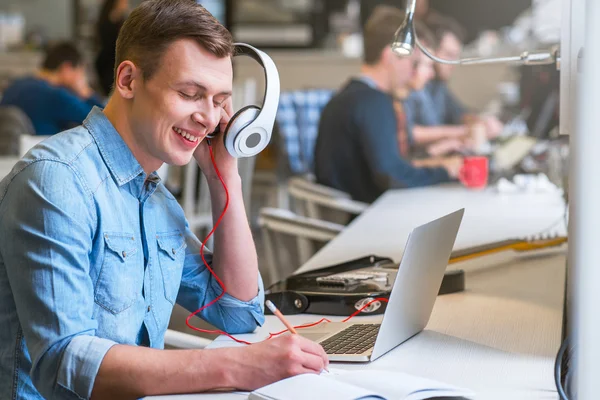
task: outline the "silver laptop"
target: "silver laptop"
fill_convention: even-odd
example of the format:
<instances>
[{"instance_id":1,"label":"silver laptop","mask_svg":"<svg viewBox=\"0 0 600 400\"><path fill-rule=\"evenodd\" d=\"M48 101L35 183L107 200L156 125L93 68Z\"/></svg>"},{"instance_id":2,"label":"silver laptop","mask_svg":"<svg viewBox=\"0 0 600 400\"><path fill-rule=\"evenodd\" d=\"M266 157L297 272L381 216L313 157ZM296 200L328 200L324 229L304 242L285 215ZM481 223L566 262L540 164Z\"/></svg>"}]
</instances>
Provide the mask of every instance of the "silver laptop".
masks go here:
<instances>
[{"instance_id":1,"label":"silver laptop","mask_svg":"<svg viewBox=\"0 0 600 400\"><path fill-rule=\"evenodd\" d=\"M465 209L460 210L418 227L413 230L408 239L397 273L381 324L332 322L317 327L299 330L299 334L321 344L327 353L330 361L355 362L368 362L376 359L423 330L428 323L451 253Z\"/></svg>"}]
</instances>

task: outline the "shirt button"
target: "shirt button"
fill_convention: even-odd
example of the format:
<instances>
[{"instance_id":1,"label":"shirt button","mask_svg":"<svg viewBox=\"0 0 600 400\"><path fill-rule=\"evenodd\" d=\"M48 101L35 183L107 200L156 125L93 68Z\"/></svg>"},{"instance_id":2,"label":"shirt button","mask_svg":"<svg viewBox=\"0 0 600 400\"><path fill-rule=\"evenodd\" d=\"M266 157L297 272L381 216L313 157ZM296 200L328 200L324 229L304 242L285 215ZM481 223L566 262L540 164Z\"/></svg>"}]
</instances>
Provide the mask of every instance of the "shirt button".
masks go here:
<instances>
[{"instance_id":1,"label":"shirt button","mask_svg":"<svg viewBox=\"0 0 600 400\"><path fill-rule=\"evenodd\" d=\"M176 252L174 248L172 248L172 254L174 255Z\"/></svg>"},{"instance_id":2,"label":"shirt button","mask_svg":"<svg viewBox=\"0 0 600 400\"><path fill-rule=\"evenodd\" d=\"M122 251L122 254L123 258L126 258L127 254L125 251Z\"/></svg>"},{"instance_id":3,"label":"shirt button","mask_svg":"<svg viewBox=\"0 0 600 400\"><path fill-rule=\"evenodd\" d=\"M151 310L151 306L148 306L147 308L147 312L150 312Z\"/></svg>"}]
</instances>

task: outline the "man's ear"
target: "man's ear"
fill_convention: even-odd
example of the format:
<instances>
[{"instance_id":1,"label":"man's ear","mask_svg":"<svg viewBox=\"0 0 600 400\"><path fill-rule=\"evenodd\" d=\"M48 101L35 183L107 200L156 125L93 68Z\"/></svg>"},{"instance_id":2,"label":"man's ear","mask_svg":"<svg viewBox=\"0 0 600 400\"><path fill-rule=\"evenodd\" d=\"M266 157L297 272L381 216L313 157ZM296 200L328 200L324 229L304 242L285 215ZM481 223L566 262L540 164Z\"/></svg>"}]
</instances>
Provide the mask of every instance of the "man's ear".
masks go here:
<instances>
[{"instance_id":1,"label":"man's ear","mask_svg":"<svg viewBox=\"0 0 600 400\"><path fill-rule=\"evenodd\" d=\"M389 63L390 59L393 57L399 57L392 51L391 46L386 46L382 51L381 53L380 62L382 62L385 64Z\"/></svg>"},{"instance_id":2,"label":"man's ear","mask_svg":"<svg viewBox=\"0 0 600 400\"><path fill-rule=\"evenodd\" d=\"M116 73L115 86L114 91L119 93L124 99L131 99L135 96L135 91L139 84L141 77L141 71L132 61L123 61L117 68Z\"/></svg>"}]
</instances>

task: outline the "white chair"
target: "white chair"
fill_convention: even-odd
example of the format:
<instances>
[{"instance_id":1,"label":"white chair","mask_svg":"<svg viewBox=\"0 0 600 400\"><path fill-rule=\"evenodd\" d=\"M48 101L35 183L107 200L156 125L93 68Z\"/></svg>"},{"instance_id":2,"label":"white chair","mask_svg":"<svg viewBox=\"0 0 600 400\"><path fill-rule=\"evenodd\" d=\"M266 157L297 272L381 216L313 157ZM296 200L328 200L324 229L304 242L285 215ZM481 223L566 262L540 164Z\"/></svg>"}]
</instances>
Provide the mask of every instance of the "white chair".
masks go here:
<instances>
[{"instance_id":1,"label":"white chair","mask_svg":"<svg viewBox=\"0 0 600 400\"><path fill-rule=\"evenodd\" d=\"M15 164L16 164L20 158L7 156L8 157L0 157L0 180L2 180L5 176L9 174Z\"/></svg>"},{"instance_id":2,"label":"white chair","mask_svg":"<svg viewBox=\"0 0 600 400\"><path fill-rule=\"evenodd\" d=\"M34 127L29 118L19 107L2 105L4 106L0 106L0 156L15 156L19 155L20 136L27 135L34 134Z\"/></svg>"},{"instance_id":3,"label":"white chair","mask_svg":"<svg viewBox=\"0 0 600 400\"><path fill-rule=\"evenodd\" d=\"M21 135L19 139L19 157L23 157L29 150L39 143L52 136L34 135Z\"/></svg>"},{"instance_id":4,"label":"white chair","mask_svg":"<svg viewBox=\"0 0 600 400\"><path fill-rule=\"evenodd\" d=\"M297 215L288 210L273 208L261 208L258 222L261 229L267 268L262 271L265 282L273 283L290 274L297 268L306 262L317 250L317 245L326 243L335 237L344 229L344 225ZM291 237L295 242L295 249L291 249L283 244L284 236Z\"/></svg>"},{"instance_id":5,"label":"white chair","mask_svg":"<svg viewBox=\"0 0 600 400\"><path fill-rule=\"evenodd\" d=\"M331 221L332 217L335 222L342 221L347 222L351 216L360 215L368 206L368 204L353 200L348 193L313 182L310 177L303 177L297 176L288 179L288 192L294 201L296 213L315 219L323 219L323 215L326 213ZM328 209L327 213L322 212L323 208Z\"/></svg>"}]
</instances>

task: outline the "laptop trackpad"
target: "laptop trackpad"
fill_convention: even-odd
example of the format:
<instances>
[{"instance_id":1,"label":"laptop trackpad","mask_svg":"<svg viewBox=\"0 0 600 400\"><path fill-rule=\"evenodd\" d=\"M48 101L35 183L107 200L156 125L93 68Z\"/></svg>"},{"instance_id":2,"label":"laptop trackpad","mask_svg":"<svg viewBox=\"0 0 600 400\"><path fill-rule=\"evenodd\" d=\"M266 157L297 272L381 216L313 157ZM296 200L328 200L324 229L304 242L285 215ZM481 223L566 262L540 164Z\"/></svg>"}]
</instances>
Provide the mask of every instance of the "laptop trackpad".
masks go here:
<instances>
[{"instance_id":1,"label":"laptop trackpad","mask_svg":"<svg viewBox=\"0 0 600 400\"><path fill-rule=\"evenodd\" d=\"M300 335L312 341L318 342L325 337L330 335L335 332L339 332L351 324L340 323L338 322L333 322L331 323L325 323L318 325L314 327L299 329L298 332Z\"/></svg>"},{"instance_id":2,"label":"laptop trackpad","mask_svg":"<svg viewBox=\"0 0 600 400\"><path fill-rule=\"evenodd\" d=\"M322 332L320 333L314 332L316 333L309 333L303 332L301 333L299 332L301 336L306 338L312 341L317 342L322 338L328 335L327 334L327 333Z\"/></svg>"}]
</instances>

